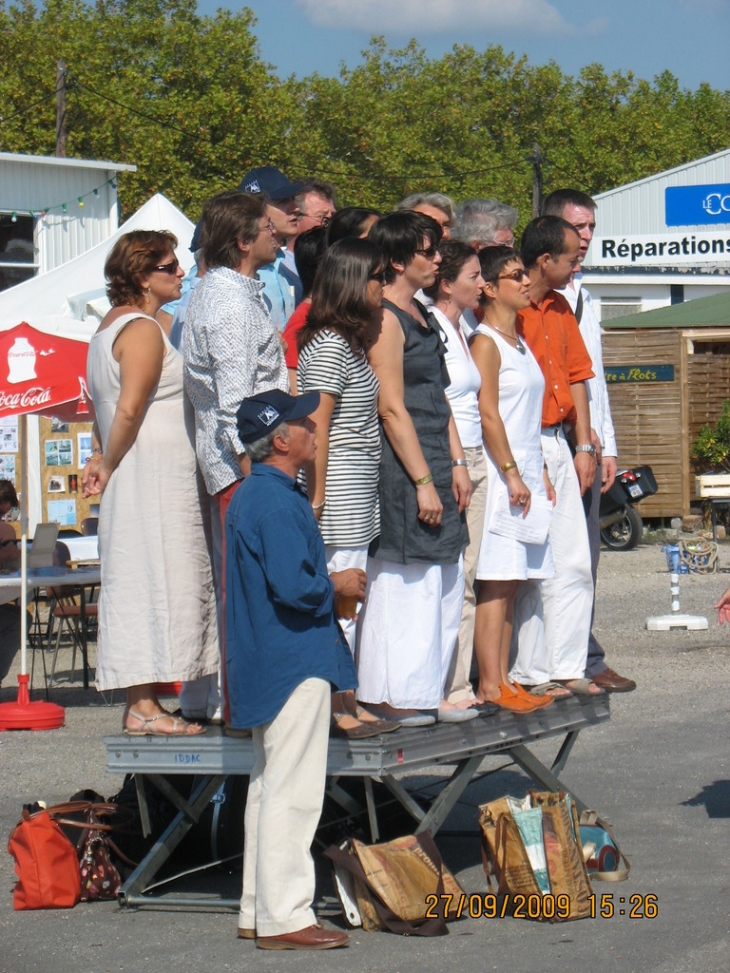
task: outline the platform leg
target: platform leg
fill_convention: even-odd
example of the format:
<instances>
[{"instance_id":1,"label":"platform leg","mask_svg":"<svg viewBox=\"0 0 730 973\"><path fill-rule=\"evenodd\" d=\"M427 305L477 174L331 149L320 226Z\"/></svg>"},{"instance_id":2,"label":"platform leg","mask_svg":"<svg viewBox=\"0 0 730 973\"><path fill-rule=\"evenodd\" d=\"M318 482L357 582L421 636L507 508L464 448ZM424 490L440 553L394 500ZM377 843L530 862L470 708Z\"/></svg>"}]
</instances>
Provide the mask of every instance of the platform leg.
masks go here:
<instances>
[{"instance_id":1,"label":"platform leg","mask_svg":"<svg viewBox=\"0 0 730 973\"><path fill-rule=\"evenodd\" d=\"M144 904L144 898L141 894L152 879L179 844L184 836L198 820L213 796L226 779L226 775L205 776L189 801L185 801L177 795L178 801L184 805L142 861L132 873L117 894L120 906L133 906L137 904Z\"/></svg>"}]
</instances>

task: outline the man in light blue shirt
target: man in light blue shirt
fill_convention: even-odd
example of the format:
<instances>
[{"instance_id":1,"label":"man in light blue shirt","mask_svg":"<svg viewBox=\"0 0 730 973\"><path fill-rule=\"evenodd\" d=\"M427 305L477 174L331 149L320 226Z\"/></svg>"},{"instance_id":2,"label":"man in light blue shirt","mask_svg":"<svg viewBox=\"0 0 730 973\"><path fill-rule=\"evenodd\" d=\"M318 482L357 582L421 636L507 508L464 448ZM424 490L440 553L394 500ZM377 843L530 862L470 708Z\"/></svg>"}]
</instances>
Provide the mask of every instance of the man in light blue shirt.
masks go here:
<instances>
[{"instance_id":1,"label":"man in light blue shirt","mask_svg":"<svg viewBox=\"0 0 730 973\"><path fill-rule=\"evenodd\" d=\"M265 194L268 198L268 216L274 226L275 239L280 247L273 262L259 269L258 278L264 285L263 297L269 308L272 321L277 329L282 333L288 319L303 297L301 283L295 270L290 267L285 258L286 243L299 232L299 218L300 210L295 197L305 186L290 181L280 170L272 166L253 168L243 179L239 187L240 191L253 195Z\"/></svg>"}]
</instances>

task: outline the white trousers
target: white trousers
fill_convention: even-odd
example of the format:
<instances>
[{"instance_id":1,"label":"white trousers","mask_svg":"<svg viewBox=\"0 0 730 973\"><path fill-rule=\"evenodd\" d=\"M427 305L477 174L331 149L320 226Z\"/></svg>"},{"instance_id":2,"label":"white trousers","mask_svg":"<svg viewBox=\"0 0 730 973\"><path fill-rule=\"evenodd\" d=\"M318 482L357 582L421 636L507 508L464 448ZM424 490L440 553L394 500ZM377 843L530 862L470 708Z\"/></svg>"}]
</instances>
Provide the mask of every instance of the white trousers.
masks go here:
<instances>
[{"instance_id":1,"label":"white trousers","mask_svg":"<svg viewBox=\"0 0 730 973\"><path fill-rule=\"evenodd\" d=\"M368 545L352 548L344 548L331 545L325 545L325 552L328 574L345 570L349 568L358 568L366 572L368 557ZM357 618L346 619L338 617L338 621L348 643L351 652L354 658L356 647Z\"/></svg>"},{"instance_id":2,"label":"white trousers","mask_svg":"<svg viewBox=\"0 0 730 973\"><path fill-rule=\"evenodd\" d=\"M191 681L184 682L179 699L180 708L185 715L192 718L220 718L222 705L221 680L221 668L216 672ZM219 652L223 637L221 620L222 528L218 503L213 497L208 497L212 548L212 568L216 595L219 641Z\"/></svg>"},{"instance_id":3,"label":"white trousers","mask_svg":"<svg viewBox=\"0 0 730 973\"><path fill-rule=\"evenodd\" d=\"M593 600L590 550L578 479L569 445L562 430L558 428L543 432L541 437L543 453L550 479L556 490L556 501L549 533L555 569L554 577L540 581L532 580L524 582L519 586L515 602L515 632L518 648L517 657L509 676L517 682L532 685L555 679L582 678L585 670Z\"/></svg>"},{"instance_id":4,"label":"white trousers","mask_svg":"<svg viewBox=\"0 0 730 973\"><path fill-rule=\"evenodd\" d=\"M437 709L441 700L460 625L464 585L462 557L459 562L454 564L411 563L406 565L373 558L368 559L368 591L358 630L357 666L359 687L356 695L361 702L375 704L385 702L397 708Z\"/></svg>"},{"instance_id":5,"label":"white trousers","mask_svg":"<svg viewBox=\"0 0 730 973\"><path fill-rule=\"evenodd\" d=\"M251 773L245 814L243 891L238 926L255 930L261 936L283 935L304 929L317 921L312 906L315 890L315 871L310 848L321 815L325 784L330 718L330 683L323 679L309 678L296 687L275 720L252 729L255 764Z\"/></svg>"}]
</instances>

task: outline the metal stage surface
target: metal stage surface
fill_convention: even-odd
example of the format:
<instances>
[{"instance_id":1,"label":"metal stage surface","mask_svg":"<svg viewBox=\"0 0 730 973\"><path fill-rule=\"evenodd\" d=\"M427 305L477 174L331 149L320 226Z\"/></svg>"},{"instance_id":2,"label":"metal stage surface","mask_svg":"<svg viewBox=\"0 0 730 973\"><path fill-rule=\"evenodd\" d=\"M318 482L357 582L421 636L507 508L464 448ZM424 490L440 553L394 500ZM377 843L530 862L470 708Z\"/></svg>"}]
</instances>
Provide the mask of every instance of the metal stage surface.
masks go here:
<instances>
[{"instance_id":1,"label":"metal stage surface","mask_svg":"<svg viewBox=\"0 0 730 973\"><path fill-rule=\"evenodd\" d=\"M565 789L559 778L580 730L610 719L608 695L596 697L574 696L559 700L549 707L521 715L505 711L459 724L438 723L430 727L406 729L356 742L334 737L329 741L327 794L348 814L367 813L372 841L379 838L378 812L372 782L382 783L414 819L416 833L427 830L435 835L487 757L505 755L525 771L540 788L555 791ZM185 909L238 909L238 900L179 898L150 895L155 876L218 793L228 776L249 775L254 762L251 738L226 737L218 727L209 727L205 735L186 737L132 737L121 735L105 738L109 771L135 774L143 827L148 834L147 796L150 786L165 795L179 812L123 886L119 896L121 905L134 906L179 907ZM413 798L405 785L408 775L426 769L446 766L453 768L427 809ZM564 737L549 768L530 751L529 744L551 737ZM344 777L360 777L364 780L365 806L359 804L337 781ZM168 781L168 775L194 775L196 779L190 798L183 798ZM579 811L587 806L574 794Z\"/></svg>"}]
</instances>

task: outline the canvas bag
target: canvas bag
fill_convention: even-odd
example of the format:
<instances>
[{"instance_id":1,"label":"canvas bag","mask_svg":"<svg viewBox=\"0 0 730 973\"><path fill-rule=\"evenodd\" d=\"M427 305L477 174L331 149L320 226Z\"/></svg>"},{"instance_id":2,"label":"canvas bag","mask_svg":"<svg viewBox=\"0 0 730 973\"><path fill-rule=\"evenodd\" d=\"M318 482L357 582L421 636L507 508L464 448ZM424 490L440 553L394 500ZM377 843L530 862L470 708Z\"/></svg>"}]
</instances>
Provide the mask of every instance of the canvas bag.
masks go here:
<instances>
[{"instance_id":1,"label":"canvas bag","mask_svg":"<svg viewBox=\"0 0 730 973\"><path fill-rule=\"evenodd\" d=\"M529 799L530 808L541 810L544 858L549 884L549 893L555 900L560 894L568 905L567 910L552 910L552 914L541 914L529 917L554 921L590 917L590 898L592 891L580 838L579 824L574 801L564 793L530 791ZM490 884L497 894L510 897L512 904L516 895L528 897L544 895L530 857L512 809L519 801L504 797L479 807L484 869Z\"/></svg>"},{"instance_id":2,"label":"canvas bag","mask_svg":"<svg viewBox=\"0 0 730 973\"><path fill-rule=\"evenodd\" d=\"M403 935L433 936L444 935L448 932L445 922L454 915L444 915L445 895L452 895L453 913L464 892L450 871L444 864L430 834L426 833L404 836L385 843L367 845L356 839L349 839L341 846L331 846L324 854L334 862L336 883L346 921L367 931L387 929Z\"/></svg>"}]
</instances>

